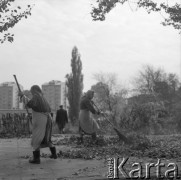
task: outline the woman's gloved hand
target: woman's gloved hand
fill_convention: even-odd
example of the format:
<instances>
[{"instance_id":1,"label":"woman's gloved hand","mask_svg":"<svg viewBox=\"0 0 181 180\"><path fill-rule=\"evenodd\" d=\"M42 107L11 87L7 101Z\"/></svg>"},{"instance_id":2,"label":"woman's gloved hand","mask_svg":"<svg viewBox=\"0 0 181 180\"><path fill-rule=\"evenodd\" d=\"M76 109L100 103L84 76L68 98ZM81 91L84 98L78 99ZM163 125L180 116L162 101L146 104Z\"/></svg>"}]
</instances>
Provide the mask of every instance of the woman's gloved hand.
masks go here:
<instances>
[{"instance_id":1,"label":"woman's gloved hand","mask_svg":"<svg viewBox=\"0 0 181 180\"><path fill-rule=\"evenodd\" d=\"M23 92L19 92L18 95L21 99L24 95Z\"/></svg>"},{"instance_id":2,"label":"woman's gloved hand","mask_svg":"<svg viewBox=\"0 0 181 180\"><path fill-rule=\"evenodd\" d=\"M99 115L103 115L103 112L99 111L97 111L98 116Z\"/></svg>"}]
</instances>

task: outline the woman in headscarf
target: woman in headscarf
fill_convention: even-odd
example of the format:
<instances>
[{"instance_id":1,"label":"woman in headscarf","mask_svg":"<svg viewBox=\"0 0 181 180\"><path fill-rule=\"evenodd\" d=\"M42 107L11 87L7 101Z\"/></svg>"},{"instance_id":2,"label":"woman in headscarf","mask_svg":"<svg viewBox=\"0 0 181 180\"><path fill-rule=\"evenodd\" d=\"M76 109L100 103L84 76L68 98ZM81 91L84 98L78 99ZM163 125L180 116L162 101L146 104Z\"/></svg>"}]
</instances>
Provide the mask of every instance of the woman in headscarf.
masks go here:
<instances>
[{"instance_id":1,"label":"woman in headscarf","mask_svg":"<svg viewBox=\"0 0 181 180\"><path fill-rule=\"evenodd\" d=\"M96 133L99 128L99 126L97 122L92 118L90 112L93 114L99 114L101 113L94 108L92 100L94 96L94 91L90 90L89 89L81 99L80 104L79 122L79 126L80 138L81 142L83 142L83 134L86 134L91 135L93 140L95 141L96 139Z\"/></svg>"},{"instance_id":2,"label":"woman in headscarf","mask_svg":"<svg viewBox=\"0 0 181 180\"><path fill-rule=\"evenodd\" d=\"M28 161L31 163L40 164L40 148L49 147L51 152L51 154L50 158L54 158L55 159L57 158L56 149L53 145L51 141L52 125L51 109L47 101L44 97L40 88L38 85L33 85L31 88L32 99L27 98L24 94L21 93L19 94L21 98L25 104L25 106L32 109L32 137L31 144L33 148L33 158L32 158Z\"/></svg>"}]
</instances>

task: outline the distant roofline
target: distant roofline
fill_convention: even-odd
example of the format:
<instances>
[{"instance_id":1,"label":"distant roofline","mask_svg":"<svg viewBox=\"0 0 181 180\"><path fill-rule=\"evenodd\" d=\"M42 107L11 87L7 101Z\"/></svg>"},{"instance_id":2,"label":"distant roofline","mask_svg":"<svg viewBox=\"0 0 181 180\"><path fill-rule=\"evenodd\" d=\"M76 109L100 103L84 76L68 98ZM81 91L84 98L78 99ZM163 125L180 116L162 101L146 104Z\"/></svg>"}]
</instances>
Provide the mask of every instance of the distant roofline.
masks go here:
<instances>
[{"instance_id":1,"label":"distant roofline","mask_svg":"<svg viewBox=\"0 0 181 180\"><path fill-rule=\"evenodd\" d=\"M10 82L6 82L0 83L0 87L7 86L11 86L16 85L16 83L12 81ZM20 87L24 87L20 84L19 83Z\"/></svg>"},{"instance_id":2,"label":"distant roofline","mask_svg":"<svg viewBox=\"0 0 181 180\"><path fill-rule=\"evenodd\" d=\"M11 85L16 83L14 82L4 82L0 84L1 85Z\"/></svg>"},{"instance_id":3,"label":"distant roofline","mask_svg":"<svg viewBox=\"0 0 181 180\"><path fill-rule=\"evenodd\" d=\"M52 80L43 84L42 85L42 86L47 85L62 85L60 84L65 83L58 80Z\"/></svg>"}]
</instances>

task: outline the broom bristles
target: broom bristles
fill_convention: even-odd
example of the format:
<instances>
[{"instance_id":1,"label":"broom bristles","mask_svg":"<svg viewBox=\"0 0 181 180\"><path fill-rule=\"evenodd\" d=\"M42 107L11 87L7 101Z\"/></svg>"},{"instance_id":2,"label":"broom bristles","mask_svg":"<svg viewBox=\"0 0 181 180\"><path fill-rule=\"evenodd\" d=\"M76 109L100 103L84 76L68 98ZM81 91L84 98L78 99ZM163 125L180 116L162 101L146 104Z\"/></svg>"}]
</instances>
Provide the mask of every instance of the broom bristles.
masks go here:
<instances>
[{"instance_id":1,"label":"broom bristles","mask_svg":"<svg viewBox=\"0 0 181 180\"><path fill-rule=\"evenodd\" d=\"M117 134L119 138L119 140L121 140L128 144L129 144L129 142L128 138L127 138L122 134L115 128L114 129Z\"/></svg>"}]
</instances>

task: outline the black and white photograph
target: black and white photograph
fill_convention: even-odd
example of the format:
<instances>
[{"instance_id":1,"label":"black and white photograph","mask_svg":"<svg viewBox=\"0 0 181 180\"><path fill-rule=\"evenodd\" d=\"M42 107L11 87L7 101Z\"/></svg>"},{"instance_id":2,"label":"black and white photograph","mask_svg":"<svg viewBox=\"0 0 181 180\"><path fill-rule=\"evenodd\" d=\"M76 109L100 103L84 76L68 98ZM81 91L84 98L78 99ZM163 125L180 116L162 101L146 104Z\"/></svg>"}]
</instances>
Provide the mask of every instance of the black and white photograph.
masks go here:
<instances>
[{"instance_id":1,"label":"black and white photograph","mask_svg":"<svg viewBox=\"0 0 181 180\"><path fill-rule=\"evenodd\" d=\"M118 179L181 179L181 0L0 0L0 180L95 180Z\"/></svg>"}]
</instances>

